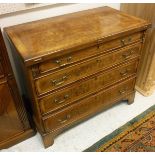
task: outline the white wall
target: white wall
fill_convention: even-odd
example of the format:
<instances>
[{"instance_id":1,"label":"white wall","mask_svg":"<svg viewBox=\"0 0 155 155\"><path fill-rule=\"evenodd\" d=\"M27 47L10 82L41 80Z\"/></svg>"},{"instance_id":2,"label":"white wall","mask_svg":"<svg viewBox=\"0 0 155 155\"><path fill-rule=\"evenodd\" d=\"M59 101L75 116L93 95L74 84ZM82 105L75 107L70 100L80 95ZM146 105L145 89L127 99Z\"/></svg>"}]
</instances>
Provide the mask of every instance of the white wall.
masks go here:
<instances>
[{"instance_id":1,"label":"white wall","mask_svg":"<svg viewBox=\"0 0 155 155\"><path fill-rule=\"evenodd\" d=\"M0 26L3 32L3 28L6 27L19 24L37 20L50 17L56 16L73 12L75 12L88 9L104 6L109 6L119 10L120 8L120 3L104 3L86 4L82 4L84 3L79 4L75 3L77 4L63 5L59 5L56 7L52 7L52 6L45 9L46 8L44 8L37 10L30 10L28 11L15 14L8 14L7 16L1 17L0 18ZM16 70L12 57L10 47L8 46L8 42L4 35L4 39L7 47L8 52L11 62L12 67L15 74L16 80L17 78L17 83L21 92L22 92L22 89L18 82L18 78Z\"/></svg>"},{"instance_id":2,"label":"white wall","mask_svg":"<svg viewBox=\"0 0 155 155\"><path fill-rule=\"evenodd\" d=\"M10 15L3 18L0 17L0 27L2 28L8 26L14 25L31 21L37 20L54 16L56 16L73 12L75 12L87 9L99 7L103 6L107 6L105 5L112 7L116 9L120 9L120 4L118 3L104 3L86 4L80 3L82 4L73 4L61 6L48 8L46 9L42 9L35 11L30 11L16 15Z\"/></svg>"}]
</instances>

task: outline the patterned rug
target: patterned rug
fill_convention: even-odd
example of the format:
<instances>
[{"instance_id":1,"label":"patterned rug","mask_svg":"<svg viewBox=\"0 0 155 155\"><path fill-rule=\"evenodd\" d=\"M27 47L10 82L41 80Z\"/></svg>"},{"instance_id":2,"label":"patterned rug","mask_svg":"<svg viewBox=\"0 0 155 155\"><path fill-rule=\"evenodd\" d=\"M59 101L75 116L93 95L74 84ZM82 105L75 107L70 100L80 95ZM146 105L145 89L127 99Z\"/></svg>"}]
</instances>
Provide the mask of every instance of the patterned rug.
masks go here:
<instances>
[{"instance_id":1,"label":"patterned rug","mask_svg":"<svg viewBox=\"0 0 155 155\"><path fill-rule=\"evenodd\" d=\"M83 152L155 152L155 105L153 106L124 125L99 141L95 144Z\"/></svg>"}]
</instances>

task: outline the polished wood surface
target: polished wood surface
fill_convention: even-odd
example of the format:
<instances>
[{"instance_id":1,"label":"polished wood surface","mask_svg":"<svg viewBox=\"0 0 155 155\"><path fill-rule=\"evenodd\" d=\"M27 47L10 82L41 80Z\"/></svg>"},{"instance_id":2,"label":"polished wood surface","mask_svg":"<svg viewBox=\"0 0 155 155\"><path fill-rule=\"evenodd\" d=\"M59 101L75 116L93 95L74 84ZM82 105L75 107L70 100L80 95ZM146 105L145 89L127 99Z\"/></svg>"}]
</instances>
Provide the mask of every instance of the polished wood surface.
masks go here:
<instances>
[{"instance_id":1,"label":"polished wood surface","mask_svg":"<svg viewBox=\"0 0 155 155\"><path fill-rule=\"evenodd\" d=\"M63 68L71 64L75 64L73 63L78 62L81 60L84 60L92 57L102 53L104 52L107 53L109 51L116 49L120 47L123 47L132 42L136 42L140 40L142 37L142 33L137 33L130 36L124 37L117 39L111 41L106 43L102 43L99 45L94 46L80 50L77 52L71 52L65 55L62 55L58 57L56 57L47 61L48 62L40 63L40 65L38 67L40 74L49 71L55 71L57 69ZM125 39L125 44L121 41L124 41ZM127 40L130 39L129 41Z\"/></svg>"},{"instance_id":2,"label":"polished wood surface","mask_svg":"<svg viewBox=\"0 0 155 155\"><path fill-rule=\"evenodd\" d=\"M45 73L51 71L56 71L59 69L63 69L71 65L76 64L81 62L82 61L78 61L78 57L74 57L74 55L79 56L81 59L86 60L95 56L100 56L100 54L105 53L107 53L114 50L114 49L118 49L120 47L125 47L129 44L133 43L141 42L142 38L142 33L135 34L131 36L130 37L132 38L128 44L122 44L122 40L124 40L129 37L126 37L124 37L120 39L118 39L108 42L105 44L100 44L99 43L98 48L94 46L92 49L92 47L88 50L87 48L82 50L70 53L70 55L66 58L70 58L69 62L67 63L62 63L60 56L53 59L51 59L46 62L40 63L33 68L34 77L36 77L40 76ZM115 53L112 55L107 55L107 57L101 60L96 60L101 63L107 61L106 59L110 60L111 59L116 59L117 61L121 61L123 58L120 57L121 54L115 54ZM128 52L129 54L131 50L136 52L136 48L138 47L131 47L131 49L126 49L122 51L122 56L123 55L126 55ZM94 55L90 56L90 51L94 51ZM65 60L67 55L62 55L62 56ZM131 52L131 56L135 54L134 52L133 53ZM107 64L102 64L104 68L104 66ZM53 66L53 62L55 65L56 67ZM124 60L125 59L127 58L124 56ZM74 62L72 64L71 61L73 61ZM75 60L76 63L74 63ZM80 54L75 54L78 53ZM111 61L110 63L112 63ZM116 58L113 58L114 57Z\"/></svg>"},{"instance_id":3,"label":"polished wood surface","mask_svg":"<svg viewBox=\"0 0 155 155\"><path fill-rule=\"evenodd\" d=\"M87 44L91 44L96 43L97 40L103 41L109 38L114 34L116 38L119 32L125 33L133 29L135 30L138 28L144 28L147 26L147 22L141 19L129 16L109 7L103 7L95 9L91 9L87 11L75 13L70 14L46 19L14 26L6 30L10 37L12 42L14 43L21 56L24 61L28 62L33 63L33 61L41 61L47 59L49 55L51 56L56 53L62 51L74 49L76 47Z\"/></svg>"},{"instance_id":4,"label":"polished wood surface","mask_svg":"<svg viewBox=\"0 0 155 155\"><path fill-rule=\"evenodd\" d=\"M3 39L1 32L0 33L0 68L1 72L0 77L0 149L3 149L11 146L17 143L34 135L35 133L29 123L28 117L25 110L23 103L18 91L15 79L12 72L7 53Z\"/></svg>"},{"instance_id":5,"label":"polished wood surface","mask_svg":"<svg viewBox=\"0 0 155 155\"><path fill-rule=\"evenodd\" d=\"M73 121L75 121L79 119L81 117L83 117L90 114L98 109L104 108L110 104L110 103L114 102L120 98L120 99L123 98L124 94L132 93L134 90L135 79L131 79L129 80L124 82L109 89L105 91L101 91L97 93L96 93L90 97L85 99L80 102L76 103L68 108L64 109L63 110L58 112L53 115L45 117L44 118L45 126L45 130L48 132L61 128L67 124L69 124ZM94 105L95 103L95 107Z\"/></svg>"},{"instance_id":6,"label":"polished wood surface","mask_svg":"<svg viewBox=\"0 0 155 155\"><path fill-rule=\"evenodd\" d=\"M41 98L39 103L43 114L48 114L46 113L52 112L66 106L67 105L72 103L69 102L72 102L89 95L99 91L101 89L103 89L109 86L110 85L112 85L120 80L125 79L136 74L137 64L137 60L134 59L134 61L130 63L128 63L115 67L111 70L109 72L109 70L103 73L95 74L96 75L92 77L87 80L85 80L77 82L71 86L67 89L65 88L56 92L49 94L49 95L42 98Z\"/></svg>"},{"instance_id":7,"label":"polished wood surface","mask_svg":"<svg viewBox=\"0 0 155 155\"><path fill-rule=\"evenodd\" d=\"M154 12L155 8L155 4L148 4L144 3L146 4L121 4L121 10L132 15L145 19L152 23L152 26L147 33L147 36L145 44L144 43L143 53L140 66L138 78L136 84L136 89L141 93L146 96L151 95L155 90L155 49L155 16Z\"/></svg>"},{"instance_id":8,"label":"polished wood surface","mask_svg":"<svg viewBox=\"0 0 155 155\"><path fill-rule=\"evenodd\" d=\"M81 61L82 60L84 60L90 57L90 58L94 56L95 55L99 54L98 46L94 46L80 50L77 52L73 52L63 55L54 58L46 61L47 62L40 63L38 67L40 74L42 74L49 71L54 71L58 69L63 68L71 64L74 64Z\"/></svg>"},{"instance_id":9,"label":"polished wood surface","mask_svg":"<svg viewBox=\"0 0 155 155\"><path fill-rule=\"evenodd\" d=\"M75 81L80 80L80 79L96 73L97 72L104 70L116 64L118 64L122 62L132 58L140 54L139 52L140 44L136 44L134 48L134 46L126 48L123 49L117 52L114 52L103 55L100 55L87 61L74 65L76 66L71 66L59 71L54 74L52 73L42 77L35 80L35 85L37 92L39 96L48 92L54 89L56 89L66 85L67 84L73 83Z\"/></svg>"},{"instance_id":10,"label":"polished wood surface","mask_svg":"<svg viewBox=\"0 0 155 155\"><path fill-rule=\"evenodd\" d=\"M129 104L134 102L135 91L134 90L141 52L145 38L145 32L148 27L150 27L150 23L126 14L108 7L104 7L100 8L94 9L66 15L23 24L11 27L5 28L6 35L11 45L13 54L17 56L16 63L19 62L16 66L23 73L18 76L21 77L21 83L28 83L25 87L29 91L25 91L33 103L33 116L38 130L42 137L45 147L51 146L54 142L54 137L66 129L92 116L97 113L102 111L112 106L122 100L127 100Z\"/></svg>"}]
</instances>

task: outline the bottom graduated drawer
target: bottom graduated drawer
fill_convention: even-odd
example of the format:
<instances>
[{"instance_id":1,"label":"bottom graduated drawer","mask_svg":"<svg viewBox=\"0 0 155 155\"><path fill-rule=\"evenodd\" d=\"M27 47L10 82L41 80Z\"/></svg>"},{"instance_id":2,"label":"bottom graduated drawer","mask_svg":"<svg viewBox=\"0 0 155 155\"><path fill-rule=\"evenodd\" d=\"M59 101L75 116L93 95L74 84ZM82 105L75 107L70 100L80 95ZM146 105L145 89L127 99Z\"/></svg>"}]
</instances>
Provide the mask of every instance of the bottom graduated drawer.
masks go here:
<instances>
[{"instance_id":1,"label":"bottom graduated drawer","mask_svg":"<svg viewBox=\"0 0 155 155\"><path fill-rule=\"evenodd\" d=\"M55 130L63 127L66 125L71 124L85 116L89 115L102 108L107 107L111 104L117 100L121 99L123 96L134 91L135 79L136 78L131 78L127 80L106 90L100 92L78 102L71 106L52 115L48 115L48 116L43 118L45 129L48 132L52 130Z\"/></svg>"}]
</instances>

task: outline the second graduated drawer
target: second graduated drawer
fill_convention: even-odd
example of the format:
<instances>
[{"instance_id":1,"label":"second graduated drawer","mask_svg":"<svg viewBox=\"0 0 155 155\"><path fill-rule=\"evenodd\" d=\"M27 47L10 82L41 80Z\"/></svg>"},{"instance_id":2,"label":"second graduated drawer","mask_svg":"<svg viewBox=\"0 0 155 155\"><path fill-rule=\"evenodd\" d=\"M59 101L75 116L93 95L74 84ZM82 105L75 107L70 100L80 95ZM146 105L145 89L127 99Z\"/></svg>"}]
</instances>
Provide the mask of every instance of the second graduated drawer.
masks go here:
<instances>
[{"instance_id":1,"label":"second graduated drawer","mask_svg":"<svg viewBox=\"0 0 155 155\"><path fill-rule=\"evenodd\" d=\"M60 90L46 97L41 98L39 101L40 109L41 109L41 113L44 114L48 113L63 107L74 101L86 96L87 95L104 88L105 87L109 85L111 85L123 79L133 75L136 73L137 63L139 62L135 61L132 61L134 62L127 63L123 65L116 67L113 69L109 71L102 73L96 75L92 77L87 80L84 80L73 85L69 87L62 90Z\"/></svg>"},{"instance_id":2,"label":"second graduated drawer","mask_svg":"<svg viewBox=\"0 0 155 155\"><path fill-rule=\"evenodd\" d=\"M78 80L96 73L105 69L113 66L126 61L132 58L136 57L140 54L139 51L141 44L136 44L136 45L126 48L123 49L118 51L114 51L110 53L96 57L94 57L94 58L75 65L56 72L42 77L35 80L35 85L38 96L42 95L53 90L74 82Z\"/></svg>"}]
</instances>

